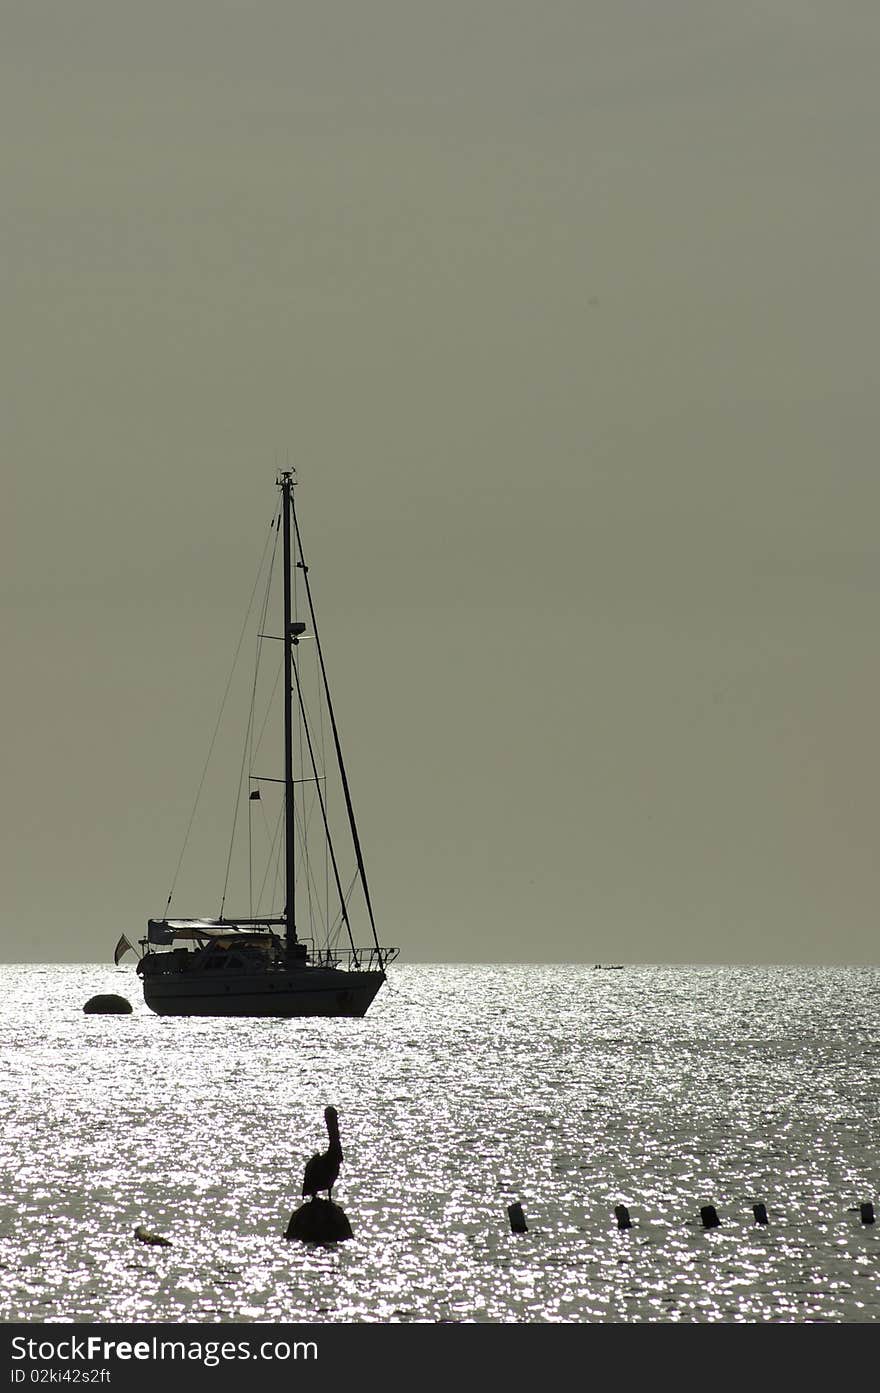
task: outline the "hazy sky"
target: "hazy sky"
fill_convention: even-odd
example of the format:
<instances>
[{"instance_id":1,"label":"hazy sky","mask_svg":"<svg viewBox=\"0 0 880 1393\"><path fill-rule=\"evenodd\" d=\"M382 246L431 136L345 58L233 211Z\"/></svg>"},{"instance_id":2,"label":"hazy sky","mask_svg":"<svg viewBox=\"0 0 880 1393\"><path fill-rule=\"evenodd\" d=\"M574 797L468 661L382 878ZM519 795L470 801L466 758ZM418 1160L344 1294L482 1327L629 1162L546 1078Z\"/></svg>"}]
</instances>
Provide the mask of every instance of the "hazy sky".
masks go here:
<instances>
[{"instance_id":1,"label":"hazy sky","mask_svg":"<svg viewBox=\"0 0 880 1393\"><path fill-rule=\"evenodd\" d=\"M410 960L877 961L880 890L880 549L878 189L880 10L875 0L467 0L150 0L0 0L3 642L2 955L11 959L102 959L162 910L269 517L276 462L294 462L319 614L382 935ZM224 802L215 849L188 867L193 893L179 912L214 913L229 814Z\"/></svg>"}]
</instances>

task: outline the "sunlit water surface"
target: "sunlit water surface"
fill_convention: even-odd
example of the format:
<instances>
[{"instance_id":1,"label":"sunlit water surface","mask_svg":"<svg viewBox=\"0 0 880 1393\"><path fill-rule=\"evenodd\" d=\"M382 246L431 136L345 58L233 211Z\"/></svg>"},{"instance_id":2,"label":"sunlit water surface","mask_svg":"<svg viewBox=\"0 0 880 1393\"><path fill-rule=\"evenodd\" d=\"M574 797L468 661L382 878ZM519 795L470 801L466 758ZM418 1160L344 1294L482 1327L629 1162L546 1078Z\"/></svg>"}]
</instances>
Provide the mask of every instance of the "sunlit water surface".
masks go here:
<instances>
[{"instance_id":1,"label":"sunlit water surface","mask_svg":"<svg viewBox=\"0 0 880 1393\"><path fill-rule=\"evenodd\" d=\"M0 1162L0 1317L7 1321L874 1321L880 1318L880 1235L851 1208L877 1196L880 1161L880 968L633 967L609 972L582 966L401 966L363 1021L158 1019L145 1008L131 966L3 967ZM355 1238L334 1248L283 1240L309 1154L327 1145L321 1112L330 1101L338 1107L345 1158L335 1196L350 1217ZM131 1016L85 1016L84 1000L103 991L121 992L135 1005ZM172 1239L170 1248L144 1247L132 1237L138 1223ZM523 1203L530 1232L512 1235L505 1210L514 1199ZM704 1232L698 1211L715 1203L723 1226ZM636 1227L619 1233L612 1209L627 1203ZM762 1199L771 1224L755 1226L750 1206Z\"/></svg>"}]
</instances>

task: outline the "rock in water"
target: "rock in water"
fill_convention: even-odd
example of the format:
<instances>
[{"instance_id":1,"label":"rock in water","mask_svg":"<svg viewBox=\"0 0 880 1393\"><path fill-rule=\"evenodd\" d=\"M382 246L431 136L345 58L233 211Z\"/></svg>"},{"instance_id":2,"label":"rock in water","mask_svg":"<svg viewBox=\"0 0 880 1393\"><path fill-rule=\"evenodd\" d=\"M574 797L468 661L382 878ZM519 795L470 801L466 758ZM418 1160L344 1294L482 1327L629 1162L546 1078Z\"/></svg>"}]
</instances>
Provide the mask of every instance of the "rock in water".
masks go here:
<instances>
[{"instance_id":1,"label":"rock in water","mask_svg":"<svg viewBox=\"0 0 880 1393\"><path fill-rule=\"evenodd\" d=\"M145 1244L153 1246L171 1246L171 1241L163 1236L149 1232L143 1225L138 1225L134 1231L134 1235L137 1240Z\"/></svg>"},{"instance_id":2,"label":"rock in water","mask_svg":"<svg viewBox=\"0 0 880 1393\"><path fill-rule=\"evenodd\" d=\"M322 1243L342 1241L353 1237L352 1230L348 1219L341 1207L328 1200L316 1198L304 1204L291 1215L285 1235L286 1240L297 1239L305 1242Z\"/></svg>"},{"instance_id":3,"label":"rock in water","mask_svg":"<svg viewBox=\"0 0 880 1393\"><path fill-rule=\"evenodd\" d=\"M104 994L92 997L84 1004L83 1011L90 1014L130 1014L133 1009L131 1003L123 997L113 994Z\"/></svg>"}]
</instances>

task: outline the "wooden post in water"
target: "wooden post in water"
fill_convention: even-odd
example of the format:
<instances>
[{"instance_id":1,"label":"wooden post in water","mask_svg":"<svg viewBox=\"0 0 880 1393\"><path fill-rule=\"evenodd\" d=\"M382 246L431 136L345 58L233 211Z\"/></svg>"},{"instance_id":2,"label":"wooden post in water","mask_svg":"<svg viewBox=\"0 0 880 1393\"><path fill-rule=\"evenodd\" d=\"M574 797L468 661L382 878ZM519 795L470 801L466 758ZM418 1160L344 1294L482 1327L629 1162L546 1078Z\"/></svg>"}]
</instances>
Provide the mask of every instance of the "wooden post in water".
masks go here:
<instances>
[{"instance_id":1,"label":"wooden post in water","mask_svg":"<svg viewBox=\"0 0 880 1393\"><path fill-rule=\"evenodd\" d=\"M508 1206L507 1211L510 1223L512 1233L524 1233L528 1231L525 1216L521 1204L517 1202Z\"/></svg>"},{"instance_id":2,"label":"wooden post in water","mask_svg":"<svg viewBox=\"0 0 880 1393\"><path fill-rule=\"evenodd\" d=\"M768 1224L768 1217L766 1208L763 1203L758 1203L753 1206L753 1212L756 1224L764 1225Z\"/></svg>"},{"instance_id":3,"label":"wooden post in water","mask_svg":"<svg viewBox=\"0 0 880 1393\"><path fill-rule=\"evenodd\" d=\"M616 1207L614 1212L619 1230L626 1230L631 1228L632 1224L627 1206L621 1204Z\"/></svg>"},{"instance_id":4,"label":"wooden post in water","mask_svg":"<svg viewBox=\"0 0 880 1393\"><path fill-rule=\"evenodd\" d=\"M700 1211L702 1223L704 1228L713 1228L719 1226L721 1222L713 1205L702 1206Z\"/></svg>"}]
</instances>

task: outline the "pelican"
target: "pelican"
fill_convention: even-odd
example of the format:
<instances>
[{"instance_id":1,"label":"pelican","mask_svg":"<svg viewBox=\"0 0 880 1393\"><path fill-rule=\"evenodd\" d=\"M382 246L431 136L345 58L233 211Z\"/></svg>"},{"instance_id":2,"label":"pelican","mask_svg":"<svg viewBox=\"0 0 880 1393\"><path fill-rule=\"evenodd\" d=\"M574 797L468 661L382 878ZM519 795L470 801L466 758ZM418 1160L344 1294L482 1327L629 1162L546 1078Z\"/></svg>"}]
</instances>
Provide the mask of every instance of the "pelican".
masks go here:
<instances>
[{"instance_id":1,"label":"pelican","mask_svg":"<svg viewBox=\"0 0 880 1393\"><path fill-rule=\"evenodd\" d=\"M339 1138L337 1111L333 1106L327 1106L324 1113L329 1139L327 1152L314 1154L308 1161L305 1168L302 1190L302 1195L315 1198L318 1191L327 1190L328 1201L332 1201L332 1188L336 1181L343 1156Z\"/></svg>"}]
</instances>

